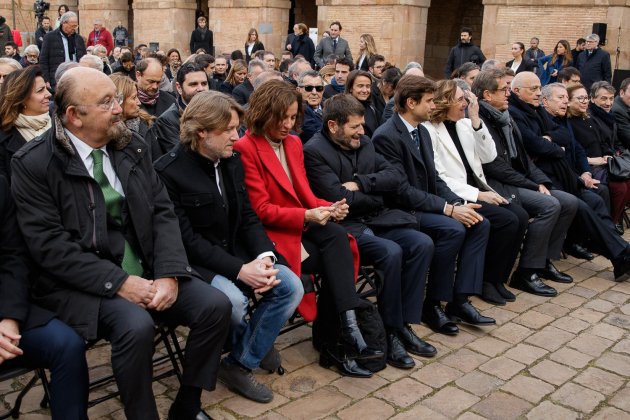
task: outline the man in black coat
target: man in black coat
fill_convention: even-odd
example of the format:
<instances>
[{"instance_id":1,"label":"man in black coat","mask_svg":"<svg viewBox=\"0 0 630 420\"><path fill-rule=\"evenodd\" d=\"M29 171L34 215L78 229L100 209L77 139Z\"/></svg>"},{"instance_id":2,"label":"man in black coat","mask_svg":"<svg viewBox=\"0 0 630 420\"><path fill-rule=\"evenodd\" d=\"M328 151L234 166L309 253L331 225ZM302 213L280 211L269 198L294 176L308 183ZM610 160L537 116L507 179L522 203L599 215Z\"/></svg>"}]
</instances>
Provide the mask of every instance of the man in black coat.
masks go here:
<instances>
[{"instance_id":1,"label":"man in black coat","mask_svg":"<svg viewBox=\"0 0 630 420\"><path fill-rule=\"evenodd\" d=\"M563 283L573 282L571 277L557 270L551 260L560 258L565 237L577 210L578 202L577 197L557 189L552 189L552 182L531 160L525 150L520 132L507 111L509 91L505 69L492 69L478 73L471 89L479 99L480 109L480 117L490 133L496 145L497 159L482 166L489 184L493 189L512 202L521 205L529 214L530 220L522 248L518 266L510 286L535 294L543 294L548 287L538 278L541 277Z\"/></svg>"},{"instance_id":2,"label":"man in black coat","mask_svg":"<svg viewBox=\"0 0 630 420\"><path fill-rule=\"evenodd\" d=\"M611 83L612 77L612 72L610 54L599 47L600 37L596 34L591 34L586 37L586 48L583 52L579 54L577 61L575 65L581 74L581 80L588 92L593 83L599 81L606 81Z\"/></svg>"},{"instance_id":3,"label":"man in black coat","mask_svg":"<svg viewBox=\"0 0 630 420\"><path fill-rule=\"evenodd\" d=\"M84 41L82 37L76 33L78 26L78 20L77 15L73 12L66 12L61 18L59 27L45 35L39 58L39 63L43 73L43 76L49 88L54 89L56 84L55 73L61 63L69 61L79 62L82 57L87 53Z\"/></svg>"},{"instance_id":4,"label":"man in black coat","mask_svg":"<svg viewBox=\"0 0 630 420\"><path fill-rule=\"evenodd\" d=\"M407 351L420 356L430 357L436 354L436 349L416 336L410 324L421 323L422 306L427 272L433 255L433 244L428 236L414 229L417 219L405 211L385 208L385 195L397 193L399 182L397 172L383 157L377 154L372 143L363 133L363 106L350 94L339 94L328 100L323 117L323 129L312 137L304 147L305 165L311 188L317 196L333 202L345 199L349 206L349 215L340 223L356 238L361 258L374 265L381 274L382 290L378 297L378 305L387 333L388 350L387 362L393 366L406 369L414 368L415 364Z\"/></svg>"},{"instance_id":5,"label":"man in black coat","mask_svg":"<svg viewBox=\"0 0 630 420\"><path fill-rule=\"evenodd\" d=\"M141 108L152 116L158 117L177 101L175 96L169 92L161 90L159 88L163 75L163 68L159 60L155 58L146 58L139 61L135 66L138 98L141 103Z\"/></svg>"},{"instance_id":6,"label":"man in black coat","mask_svg":"<svg viewBox=\"0 0 630 420\"><path fill-rule=\"evenodd\" d=\"M207 19L204 15L197 17L197 28L194 29L191 34L190 45L189 44L191 54L195 54L199 49L203 49L207 54L214 55L213 33L207 26Z\"/></svg>"},{"instance_id":7,"label":"man in black coat","mask_svg":"<svg viewBox=\"0 0 630 420\"><path fill-rule=\"evenodd\" d=\"M578 152L581 148L568 132L552 121L549 115L540 105L541 89L538 77L529 71L517 74L512 82L512 95L508 98L510 115L516 123L517 127L521 133L525 149L538 166L551 180L554 186L576 196L578 200L578 209L571 228L569 229L567 242L572 248L571 253L587 259L593 257L581 247L577 248L573 244L586 243L611 261L614 268L615 281L622 281L630 276L630 247L617 233L609 211L602 198L591 190L597 186L597 181L593 180L585 164L584 151ZM553 102L560 101L557 109L566 111L568 96L562 84L555 84L549 88L555 97Z\"/></svg>"},{"instance_id":8,"label":"man in black coat","mask_svg":"<svg viewBox=\"0 0 630 420\"><path fill-rule=\"evenodd\" d=\"M48 16L44 16L41 21L41 23L38 27L35 33L36 44L40 51L42 50L43 42L45 35L52 31L50 18Z\"/></svg>"},{"instance_id":9,"label":"man in black coat","mask_svg":"<svg viewBox=\"0 0 630 420\"><path fill-rule=\"evenodd\" d=\"M420 230L430 236L435 246L435 252L429 272L427 295L430 305L425 301L423 320L434 330L446 333L455 333L458 329L445 314L441 302L446 301L448 313L471 324L479 324L480 315L467 299L470 294L483 294L486 298L491 288L495 296L499 287L508 298L510 293L500 284L484 284L484 260L490 232L490 223L475 211L481 205L473 203L467 204L449 188L437 173L434 164L434 157L429 134L421 123L428 120L431 112L436 108L433 101L436 84L423 77L409 74L402 77L397 86L394 98L397 110L388 121L376 130L373 141L376 148L397 170L402 181L397 195L391 199L392 206L415 213ZM495 300L505 305L505 299L498 295Z\"/></svg>"},{"instance_id":10,"label":"man in black coat","mask_svg":"<svg viewBox=\"0 0 630 420\"><path fill-rule=\"evenodd\" d=\"M617 124L617 133L618 139L626 148L630 148L630 78L626 78L621 83L619 91L619 95L615 99L611 111Z\"/></svg>"},{"instance_id":11,"label":"man in black coat","mask_svg":"<svg viewBox=\"0 0 630 420\"><path fill-rule=\"evenodd\" d=\"M159 416L152 390L152 361L155 321L190 327L183 364L182 384L169 413L169 418L206 418L200 410L201 389L211 390L215 387L220 356L228 331L231 304L225 295L196 278L187 260L177 220L167 192L154 170L144 141L126 128L120 119L121 110L113 82L100 71L79 66L66 72L59 82L56 94L56 112L53 127L44 135L29 143L15 154L12 163L12 188L17 207L18 222L39 273L31 285L36 303L54 312L88 341L104 338L112 342L112 366L127 418L158 420Z\"/></svg>"},{"instance_id":12,"label":"man in black coat","mask_svg":"<svg viewBox=\"0 0 630 420\"><path fill-rule=\"evenodd\" d=\"M463 64L467 62L472 62L480 66L482 65L486 58L480 48L472 43L472 29L467 27L463 27L460 32L460 40L458 44L451 49L448 58L444 71L445 79L449 79L454 70L458 68Z\"/></svg>"},{"instance_id":13,"label":"man in black coat","mask_svg":"<svg viewBox=\"0 0 630 420\"><path fill-rule=\"evenodd\" d=\"M321 130L323 122L322 121L322 102L324 87L323 79L317 71L313 70L309 70L302 73L298 79L298 90L302 95L303 100L304 118L302 125L302 131L299 135L304 145L316 132Z\"/></svg>"},{"instance_id":14,"label":"man in black coat","mask_svg":"<svg viewBox=\"0 0 630 420\"><path fill-rule=\"evenodd\" d=\"M246 78L244 82L234 88L232 95L235 99L240 105L244 105L248 103L250 95L254 92L254 88L252 84L254 81L262 72L267 70L267 66L263 61L256 59L249 61L248 68L248 73Z\"/></svg>"},{"instance_id":15,"label":"man in black coat","mask_svg":"<svg viewBox=\"0 0 630 420\"><path fill-rule=\"evenodd\" d=\"M0 177L0 367L19 367L46 368L51 371L51 409L53 419L67 419L80 420L87 419L88 374L84 343L80 336L50 312L30 303L28 288L29 280L28 258L15 216L15 207L11 196L9 183L4 176Z\"/></svg>"},{"instance_id":16,"label":"man in black coat","mask_svg":"<svg viewBox=\"0 0 630 420\"><path fill-rule=\"evenodd\" d=\"M232 98L217 92L205 92L195 96L182 115L181 143L156 163L155 168L164 182L174 205L182 233L182 239L192 266L214 287L224 292L232 301L232 350L222 363L219 376L228 387L257 402L269 402L274 397L271 389L257 380L250 372L260 366L266 355L274 352L273 344L281 328L294 312L303 295L302 282L288 267L282 256L278 254L251 205L245 186L243 170L239 155L232 152L232 146L239 138L237 131L243 111ZM249 320L245 320L249 304L248 295L254 292L263 294Z\"/></svg>"},{"instance_id":17,"label":"man in black coat","mask_svg":"<svg viewBox=\"0 0 630 420\"><path fill-rule=\"evenodd\" d=\"M186 63L178 70L176 82L177 98L176 104L174 103L156 119L154 123L145 135L145 140L151 149L151 156L154 161L169 151L179 143L180 129L180 117L187 105L197 93L209 90L209 82L205 72L199 65L191 63Z\"/></svg>"}]
</instances>

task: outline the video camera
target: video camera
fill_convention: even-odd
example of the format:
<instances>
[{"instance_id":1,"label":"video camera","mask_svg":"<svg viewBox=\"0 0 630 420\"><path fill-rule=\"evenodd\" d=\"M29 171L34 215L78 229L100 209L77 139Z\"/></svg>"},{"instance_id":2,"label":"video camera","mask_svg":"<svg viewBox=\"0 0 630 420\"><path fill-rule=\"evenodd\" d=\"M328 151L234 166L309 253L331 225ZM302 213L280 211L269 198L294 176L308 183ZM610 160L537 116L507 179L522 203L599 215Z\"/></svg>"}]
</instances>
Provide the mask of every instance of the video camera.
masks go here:
<instances>
[{"instance_id":1,"label":"video camera","mask_svg":"<svg viewBox=\"0 0 630 420\"><path fill-rule=\"evenodd\" d=\"M44 16L46 11L50 10L50 3L42 0L35 0L35 1L33 5L33 10L37 19L38 23L41 24L42 19Z\"/></svg>"}]
</instances>

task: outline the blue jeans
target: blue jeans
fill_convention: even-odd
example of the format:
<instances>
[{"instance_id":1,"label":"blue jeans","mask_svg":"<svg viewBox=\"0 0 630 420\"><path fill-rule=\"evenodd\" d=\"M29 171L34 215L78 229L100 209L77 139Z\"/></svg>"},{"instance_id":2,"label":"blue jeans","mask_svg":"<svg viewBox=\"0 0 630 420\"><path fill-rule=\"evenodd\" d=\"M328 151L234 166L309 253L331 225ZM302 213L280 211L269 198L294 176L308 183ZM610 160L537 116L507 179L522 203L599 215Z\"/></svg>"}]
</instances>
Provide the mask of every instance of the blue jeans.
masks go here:
<instances>
[{"instance_id":1,"label":"blue jeans","mask_svg":"<svg viewBox=\"0 0 630 420\"><path fill-rule=\"evenodd\" d=\"M229 356L250 370L258 367L260 362L271 348L281 328L295 311L303 296L303 287L300 279L287 267L277 263L274 267L279 270L277 277L281 282L270 290L264 293L249 321L245 319L247 313L248 299L234 282L217 274L212 280L211 285L224 293L232 303L231 326L232 350Z\"/></svg>"},{"instance_id":2,"label":"blue jeans","mask_svg":"<svg viewBox=\"0 0 630 420\"><path fill-rule=\"evenodd\" d=\"M48 368L51 373L51 382L50 386L52 419L58 420L80 420L87 419L88 387L89 378L85 352L85 343L79 335L63 322L57 319L52 319L45 325L27 330L22 332L19 346L24 352L23 356L7 361L5 366L22 366L36 368Z\"/></svg>"}]
</instances>

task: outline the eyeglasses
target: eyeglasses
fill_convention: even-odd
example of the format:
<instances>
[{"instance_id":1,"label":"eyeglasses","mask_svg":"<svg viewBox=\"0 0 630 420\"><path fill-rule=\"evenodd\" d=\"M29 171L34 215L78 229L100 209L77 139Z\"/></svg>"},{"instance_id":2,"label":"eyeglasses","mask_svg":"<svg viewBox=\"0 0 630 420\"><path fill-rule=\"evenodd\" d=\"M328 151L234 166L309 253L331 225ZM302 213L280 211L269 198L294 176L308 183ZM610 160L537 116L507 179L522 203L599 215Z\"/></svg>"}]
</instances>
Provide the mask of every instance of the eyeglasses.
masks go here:
<instances>
[{"instance_id":1,"label":"eyeglasses","mask_svg":"<svg viewBox=\"0 0 630 420\"><path fill-rule=\"evenodd\" d=\"M497 92L502 92L505 96L510 90L510 89L507 85L506 87L499 89L494 90L495 94Z\"/></svg>"},{"instance_id":2,"label":"eyeglasses","mask_svg":"<svg viewBox=\"0 0 630 420\"><path fill-rule=\"evenodd\" d=\"M312 92L314 90L318 92L322 92L324 90L324 86L320 85L306 85L304 86L299 86L303 89L308 92Z\"/></svg>"},{"instance_id":3,"label":"eyeglasses","mask_svg":"<svg viewBox=\"0 0 630 420\"><path fill-rule=\"evenodd\" d=\"M123 93L118 95L114 96L104 102L96 104L78 104L74 106L95 106L100 108L103 110L108 111L112 111L116 103L120 106L121 106L124 101L124 97Z\"/></svg>"},{"instance_id":4,"label":"eyeglasses","mask_svg":"<svg viewBox=\"0 0 630 420\"><path fill-rule=\"evenodd\" d=\"M581 103L585 103L588 102L589 98L588 96L578 96L573 99L575 99L579 102Z\"/></svg>"}]
</instances>

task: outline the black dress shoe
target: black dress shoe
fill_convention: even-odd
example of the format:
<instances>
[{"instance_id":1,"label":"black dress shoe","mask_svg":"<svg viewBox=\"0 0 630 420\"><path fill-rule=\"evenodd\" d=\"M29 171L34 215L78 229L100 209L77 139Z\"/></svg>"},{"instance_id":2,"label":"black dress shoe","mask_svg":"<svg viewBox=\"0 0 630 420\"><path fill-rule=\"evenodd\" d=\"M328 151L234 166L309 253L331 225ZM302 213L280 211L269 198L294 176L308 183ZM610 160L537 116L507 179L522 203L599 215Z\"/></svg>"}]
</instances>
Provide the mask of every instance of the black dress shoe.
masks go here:
<instances>
[{"instance_id":1,"label":"black dress shoe","mask_svg":"<svg viewBox=\"0 0 630 420\"><path fill-rule=\"evenodd\" d=\"M624 281L630 277L630 254L626 250L621 256L617 257L612 260L614 271L614 279L616 282L620 282Z\"/></svg>"},{"instance_id":2,"label":"black dress shoe","mask_svg":"<svg viewBox=\"0 0 630 420\"><path fill-rule=\"evenodd\" d=\"M565 252L570 255L578 259L591 260L594 258L593 254L589 252L586 248L580 245L576 244L572 244L565 248Z\"/></svg>"},{"instance_id":3,"label":"black dress shoe","mask_svg":"<svg viewBox=\"0 0 630 420\"><path fill-rule=\"evenodd\" d=\"M395 367L403 369L410 369L415 366L415 362L408 354L404 346L399 337L397 332L393 331L389 331L387 334L387 363Z\"/></svg>"},{"instance_id":4,"label":"black dress shoe","mask_svg":"<svg viewBox=\"0 0 630 420\"><path fill-rule=\"evenodd\" d=\"M615 229L616 231L620 236L624 234L624 229L623 222L615 224Z\"/></svg>"},{"instance_id":5,"label":"black dress shoe","mask_svg":"<svg viewBox=\"0 0 630 420\"><path fill-rule=\"evenodd\" d=\"M453 321L477 326L482 325L492 325L496 323L495 319L481 315L475 307L468 301L460 305L449 303L446 305L445 312L449 317Z\"/></svg>"},{"instance_id":6,"label":"black dress shoe","mask_svg":"<svg viewBox=\"0 0 630 420\"><path fill-rule=\"evenodd\" d=\"M553 264L550 260L547 260L546 266L544 269L536 270L539 277L561 283L572 283L573 279L570 275L560 272Z\"/></svg>"},{"instance_id":7,"label":"black dress shoe","mask_svg":"<svg viewBox=\"0 0 630 420\"><path fill-rule=\"evenodd\" d=\"M508 290L502 282L498 283L496 283L495 286L500 295L508 302L513 302L516 300L516 296L509 290Z\"/></svg>"},{"instance_id":8,"label":"black dress shoe","mask_svg":"<svg viewBox=\"0 0 630 420\"><path fill-rule=\"evenodd\" d=\"M487 282L483 282L483 285L481 297L486 302L497 305L502 306L506 305L506 299L502 296L493 283Z\"/></svg>"},{"instance_id":9,"label":"black dress shoe","mask_svg":"<svg viewBox=\"0 0 630 420\"><path fill-rule=\"evenodd\" d=\"M334 365L338 371L340 373L345 376L361 378L370 378L373 374L372 372L359 366L354 359L347 357L344 353L343 346L339 345L334 346L324 345L320 354L319 365L325 368L329 368Z\"/></svg>"},{"instance_id":10,"label":"black dress shoe","mask_svg":"<svg viewBox=\"0 0 630 420\"><path fill-rule=\"evenodd\" d=\"M398 331L398 337L402 343L407 352L420 356L427 357L432 357L436 355L437 351L435 347L421 339L417 336L413 330L410 325L407 325Z\"/></svg>"},{"instance_id":11,"label":"black dress shoe","mask_svg":"<svg viewBox=\"0 0 630 420\"><path fill-rule=\"evenodd\" d=\"M168 413L167 420L213 420L204 410L200 410L194 417L183 415L179 412L178 408L176 403L173 403L170 408Z\"/></svg>"},{"instance_id":12,"label":"black dress shoe","mask_svg":"<svg viewBox=\"0 0 630 420\"><path fill-rule=\"evenodd\" d=\"M536 295L548 297L552 297L557 295L557 291L552 287L547 285L541 280L536 273L529 275L524 274L518 270L513 273L510 283L511 287Z\"/></svg>"},{"instance_id":13,"label":"black dress shoe","mask_svg":"<svg viewBox=\"0 0 630 420\"><path fill-rule=\"evenodd\" d=\"M433 331L447 335L457 335L460 329L446 316L440 304L429 307L423 307L422 321L428 325Z\"/></svg>"}]
</instances>

